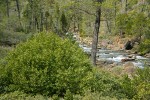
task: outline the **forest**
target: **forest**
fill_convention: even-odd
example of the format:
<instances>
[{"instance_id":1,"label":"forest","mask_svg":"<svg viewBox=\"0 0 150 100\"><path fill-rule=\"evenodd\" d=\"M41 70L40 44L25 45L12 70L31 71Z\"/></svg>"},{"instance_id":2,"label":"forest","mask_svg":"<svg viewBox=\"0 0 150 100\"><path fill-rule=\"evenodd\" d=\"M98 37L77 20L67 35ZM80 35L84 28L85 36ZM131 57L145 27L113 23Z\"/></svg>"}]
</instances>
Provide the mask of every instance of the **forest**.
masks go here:
<instances>
[{"instance_id":1,"label":"forest","mask_svg":"<svg viewBox=\"0 0 150 100\"><path fill-rule=\"evenodd\" d=\"M150 100L150 24L150 0L0 0L0 100Z\"/></svg>"}]
</instances>

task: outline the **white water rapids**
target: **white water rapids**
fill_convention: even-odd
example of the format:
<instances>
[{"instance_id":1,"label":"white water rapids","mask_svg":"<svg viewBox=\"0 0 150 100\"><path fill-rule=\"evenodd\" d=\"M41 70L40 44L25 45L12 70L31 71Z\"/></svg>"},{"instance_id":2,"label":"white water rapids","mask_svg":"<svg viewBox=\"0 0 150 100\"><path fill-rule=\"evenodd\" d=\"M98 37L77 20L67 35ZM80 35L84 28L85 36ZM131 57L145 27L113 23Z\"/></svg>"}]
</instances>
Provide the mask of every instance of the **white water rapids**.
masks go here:
<instances>
[{"instance_id":1,"label":"white water rapids","mask_svg":"<svg viewBox=\"0 0 150 100\"><path fill-rule=\"evenodd\" d=\"M128 62L132 62L134 65L135 66L140 68L144 68L143 67L150 64L150 58L147 58L139 55L133 54L132 55L135 59L135 60L130 61L122 62L122 59L125 59L129 57L130 55L131 57L131 54L127 53L126 52L122 50L114 51L112 50L98 49L97 54L97 60L100 61L104 61L116 63L122 65ZM79 47L80 47L84 50L83 51L89 54L91 53L91 47L86 46L85 44L83 45L80 44Z\"/></svg>"}]
</instances>

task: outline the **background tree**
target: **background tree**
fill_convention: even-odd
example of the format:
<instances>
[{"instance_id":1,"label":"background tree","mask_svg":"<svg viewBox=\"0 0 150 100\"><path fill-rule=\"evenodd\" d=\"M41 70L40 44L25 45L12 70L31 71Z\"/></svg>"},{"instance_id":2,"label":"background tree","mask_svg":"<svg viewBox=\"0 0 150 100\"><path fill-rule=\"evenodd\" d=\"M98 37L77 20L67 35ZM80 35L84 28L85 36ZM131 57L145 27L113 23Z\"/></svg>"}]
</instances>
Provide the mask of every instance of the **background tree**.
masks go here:
<instances>
[{"instance_id":1,"label":"background tree","mask_svg":"<svg viewBox=\"0 0 150 100\"><path fill-rule=\"evenodd\" d=\"M97 51L98 37L100 25L101 11L101 6L97 6L96 12L96 16L94 30L93 35L92 48L91 53L91 57L93 65L96 65L96 55ZM103 0L97 0L96 3L98 4L102 4Z\"/></svg>"}]
</instances>

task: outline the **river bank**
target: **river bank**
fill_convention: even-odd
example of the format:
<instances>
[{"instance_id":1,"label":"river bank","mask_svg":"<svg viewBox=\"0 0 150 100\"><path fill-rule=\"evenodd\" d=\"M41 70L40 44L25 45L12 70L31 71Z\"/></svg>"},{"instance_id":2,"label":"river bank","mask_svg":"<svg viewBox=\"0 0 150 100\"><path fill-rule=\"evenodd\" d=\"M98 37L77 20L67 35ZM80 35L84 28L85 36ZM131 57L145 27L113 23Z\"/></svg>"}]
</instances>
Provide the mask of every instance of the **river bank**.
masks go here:
<instances>
[{"instance_id":1,"label":"river bank","mask_svg":"<svg viewBox=\"0 0 150 100\"><path fill-rule=\"evenodd\" d=\"M135 38L133 37L126 37L122 38L119 36L111 36L101 35L100 37L99 35L98 48L99 49L114 50L114 51L119 50L123 50L127 53L132 54L137 54L145 57L150 58L150 53L147 53L143 55L138 51L139 43L140 42L135 42L133 48L130 50L125 50L125 44L129 41L131 41ZM91 47L92 43L92 37L80 37L80 36L79 34L75 34L74 36L76 39L78 43L88 45L86 46Z\"/></svg>"},{"instance_id":2,"label":"river bank","mask_svg":"<svg viewBox=\"0 0 150 100\"><path fill-rule=\"evenodd\" d=\"M99 38L97 54L97 67L108 70L109 71L116 74L116 73L120 75L124 74L128 74L130 76L134 73L137 68L143 68L145 66L150 66L150 55L149 53L143 56L141 56L138 52L136 48L138 47L138 43L135 44L132 50L125 50L124 48L124 44L125 46L126 42L130 40L132 38L120 38L119 36L115 36L113 37ZM86 37L82 38L78 36L74 36L77 38L77 42L78 42L80 47L87 53L90 54L91 51L92 39L91 37Z\"/></svg>"}]
</instances>

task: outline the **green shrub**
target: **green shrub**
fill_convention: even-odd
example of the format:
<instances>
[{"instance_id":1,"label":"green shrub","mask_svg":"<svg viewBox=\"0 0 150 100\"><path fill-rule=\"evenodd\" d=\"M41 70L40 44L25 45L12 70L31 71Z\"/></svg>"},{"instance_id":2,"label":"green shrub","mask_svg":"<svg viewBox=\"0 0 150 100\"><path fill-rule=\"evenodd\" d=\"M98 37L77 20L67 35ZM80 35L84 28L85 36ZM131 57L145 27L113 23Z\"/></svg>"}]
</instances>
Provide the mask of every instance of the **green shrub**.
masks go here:
<instances>
[{"instance_id":1,"label":"green shrub","mask_svg":"<svg viewBox=\"0 0 150 100\"><path fill-rule=\"evenodd\" d=\"M26 34L22 32L16 32L9 30L5 30L1 33L0 34L0 41L3 42L4 42L3 46L5 43L5 42L9 41L11 44L15 44L25 41L32 36L31 32L30 34ZM0 42L0 44L1 44L1 43Z\"/></svg>"},{"instance_id":2,"label":"green shrub","mask_svg":"<svg viewBox=\"0 0 150 100\"><path fill-rule=\"evenodd\" d=\"M88 87L91 87L91 91L98 92L102 94L100 95L105 97L107 96L111 97L115 97L119 99L122 98L126 98L126 95L122 92L123 90L121 89L123 89L120 84L119 79L119 78L114 76L105 70L99 70L95 69L92 75L94 76L91 78L92 79L88 81L90 86Z\"/></svg>"},{"instance_id":3,"label":"green shrub","mask_svg":"<svg viewBox=\"0 0 150 100\"><path fill-rule=\"evenodd\" d=\"M85 86L86 86L83 93L77 94L73 94L69 91L66 92L65 96L65 100L72 100L73 97L73 100L109 100L107 99L113 100L120 99L118 100L126 98L126 96L124 92L123 94L123 89L120 84L119 81L120 80L116 77L115 77L109 73L104 70L105 71L101 70L97 69L99 68L93 68L93 71L92 72L88 74L86 78L84 78L84 84L81 84Z\"/></svg>"},{"instance_id":4,"label":"green shrub","mask_svg":"<svg viewBox=\"0 0 150 100\"><path fill-rule=\"evenodd\" d=\"M120 83L121 83L123 89L122 93L123 91L124 95L125 93L128 99L132 99L136 93L135 88L137 86L134 86L132 80L126 75L125 75Z\"/></svg>"},{"instance_id":5,"label":"green shrub","mask_svg":"<svg viewBox=\"0 0 150 100\"><path fill-rule=\"evenodd\" d=\"M114 97L118 99L127 97L121 92L123 91L118 79L107 72L102 70L102 71L97 68L92 67L88 58L82 50L75 44L70 40L61 38L54 34L50 33L41 33L24 43L18 45L4 60L3 64L0 65L1 72L0 77L1 93L5 93L17 91L22 91L23 93L35 95L34 94L48 95L53 97L52 98L64 97L64 99L72 99L75 95L84 96L87 90L90 90L91 94L97 94L103 97ZM94 96L90 98L95 98Z\"/></svg>"},{"instance_id":6,"label":"green shrub","mask_svg":"<svg viewBox=\"0 0 150 100\"><path fill-rule=\"evenodd\" d=\"M142 69L138 69L136 73L133 77L133 79L131 79L127 77L124 78L122 82L122 86L124 91L123 91L129 99L142 100L149 100L150 98L150 76L149 78L150 74L150 68L148 67L146 67Z\"/></svg>"},{"instance_id":7,"label":"green shrub","mask_svg":"<svg viewBox=\"0 0 150 100\"><path fill-rule=\"evenodd\" d=\"M113 96L114 97L110 96L103 96L101 93L97 92L92 92L87 90L84 94L85 95L80 96L82 95L73 95L73 99L68 99L71 100L129 100L125 98L120 98L118 99L117 97ZM66 100L66 99L65 98L65 100Z\"/></svg>"},{"instance_id":8,"label":"green shrub","mask_svg":"<svg viewBox=\"0 0 150 100\"><path fill-rule=\"evenodd\" d=\"M0 93L3 93L4 91L4 86L7 86L9 82L9 79L5 73L4 75L5 69L4 71L5 60L4 59L12 49L11 47L4 47L0 46Z\"/></svg>"},{"instance_id":9,"label":"green shrub","mask_svg":"<svg viewBox=\"0 0 150 100\"><path fill-rule=\"evenodd\" d=\"M53 99L40 95L34 95L36 96L26 94L22 92L16 91L14 92L13 92L5 94L1 94L0 96L0 100L51 100Z\"/></svg>"},{"instance_id":10,"label":"green shrub","mask_svg":"<svg viewBox=\"0 0 150 100\"><path fill-rule=\"evenodd\" d=\"M25 93L39 94L50 95L57 94L61 96L65 94L66 90L68 90L72 93L78 93L82 92L85 86L84 83L84 79L88 74L88 73L92 71L92 68L90 62L88 58L77 45L72 44L69 40L65 39L62 39L55 35L51 33L42 33L37 35L30 40L22 44L18 45L14 51L8 55L8 57L4 60L8 63L5 66L4 72L5 72L3 76L5 76L9 81L5 88L6 91L15 91L17 90L22 91Z\"/></svg>"},{"instance_id":11,"label":"green shrub","mask_svg":"<svg viewBox=\"0 0 150 100\"><path fill-rule=\"evenodd\" d=\"M139 50L141 53L142 54L144 54L150 52L150 40L148 39L146 39L143 41L142 42L140 45Z\"/></svg>"},{"instance_id":12,"label":"green shrub","mask_svg":"<svg viewBox=\"0 0 150 100\"><path fill-rule=\"evenodd\" d=\"M138 75L134 76L133 83L134 88L135 86L136 91L136 95L133 97L137 100L137 99L140 100L149 100L150 98L150 76L149 78L150 74L150 67L146 67L143 69L139 69L137 70L137 74Z\"/></svg>"},{"instance_id":13,"label":"green shrub","mask_svg":"<svg viewBox=\"0 0 150 100\"><path fill-rule=\"evenodd\" d=\"M148 16L142 12L138 13L135 11L131 11L133 12L129 12L128 14L124 13L126 14L121 14L117 15L116 22L116 26L118 30L123 32L129 35L133 35L139 37L141 37L143 35L149 34L150 30L149 31L150 20Z\"/></svg>"},{"instance_id":14,"label":"green shrub","mask_svg":"<svg viewBox=\"0 0 150 100\"><path fill-rule=\"evenodd\" d=\"M0 60L4 58L12 49L11 47L6 47L0 46Z\"/></svg>"}]
</instances>

